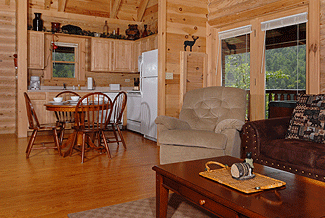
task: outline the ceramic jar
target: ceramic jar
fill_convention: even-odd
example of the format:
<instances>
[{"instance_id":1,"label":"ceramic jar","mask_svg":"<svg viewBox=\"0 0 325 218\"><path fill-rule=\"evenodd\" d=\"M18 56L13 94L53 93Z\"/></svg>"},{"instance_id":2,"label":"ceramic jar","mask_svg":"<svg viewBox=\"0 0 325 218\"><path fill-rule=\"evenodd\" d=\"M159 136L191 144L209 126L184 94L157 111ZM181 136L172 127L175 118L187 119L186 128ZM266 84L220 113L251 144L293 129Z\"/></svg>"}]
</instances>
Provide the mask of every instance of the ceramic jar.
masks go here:
<instances>
[{"instance_id":1,"label":"ceramic jar","mask_svg":"<svg viewBox=\"0 0 325 218\"><path fill-rule=\"evenodd\" d=\"M138 29L138 25L136 24L129 24L128 27L129 27L125 32L128 37L127 38L127 39L134 40L139 39L140 37L140 31Z\"/></svg>"},{"instance_id":2,"label":"ceramic jar","mask_svg":"<svg viewBox=\"0 0 325 218\"><path fill-rule=\"evenodd\" d=\"M54 33L56 33L60 32L60 23L56 22L51 22L51 31Z\"/></svg>"}]
</instances>

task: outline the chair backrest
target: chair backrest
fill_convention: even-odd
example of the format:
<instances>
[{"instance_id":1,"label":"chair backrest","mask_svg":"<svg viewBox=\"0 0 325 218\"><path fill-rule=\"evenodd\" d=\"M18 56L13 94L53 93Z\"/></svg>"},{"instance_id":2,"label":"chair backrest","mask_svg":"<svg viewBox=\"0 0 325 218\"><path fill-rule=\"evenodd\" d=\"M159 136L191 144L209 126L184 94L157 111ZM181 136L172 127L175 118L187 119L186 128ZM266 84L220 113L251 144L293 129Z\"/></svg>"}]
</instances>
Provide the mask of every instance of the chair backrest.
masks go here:
<instances>
[{"instance_id":1,"label":"chair backrest","mask_svg":"<svg viewBox=\"0 0 325 218\"><path fill-rule=\"evenodd\" d=\"M26 105L27 115L29 123L29 128L31 129L35 129L40 127L40 125L35 111L31 101L27 93L25 91L24 94Z\"/></svg>"},{"instance_id":2,"label":"chair backrest","mask_svg":"<svg viewBox=\"0 0 325 218\"><path fill-rule=\"evenodd\" d=\"M75 117L74 112L54 111L58 122L73 123L74 123L74 119ZM63 97L63 101L66 101L71 100L71 96L76 96L80 97L80 95L72 91L63 91L56 95L56 97Z\"/></svg>"},{"instance_id":3,"label":"chair backrest","mask_svg":"<svg viewBox=\"0 0 325 218\"><path fill-rule=\"evenodd\" d=\"M76 96L80 97L81 96L77 93L72 91L70 91L66 90L68 91L63 91L57 94L56 97L63 97L63 101L71 100L71 96Z\"/></svg>"},{"instance_id":4,"label":"chair backrest","mask_svg":"<svg viewBox=\"0 0 325 218\"><path fill-rule=\"evenodd\" d=\"M122 116L127 103L127 96L126 92L122 91L118 93L118 95L114 98L113 103L113 108L111 118L111 122L113 122L117 124L121 123Z\"/></svg>"},{"instance_id":5,"label":"chair backrest","mask_svg":"<svg viewBox=\"0 0 325 218\"><path fill-rule=\"evenodd\" d=\"M75 128L85 131L97 131L101 129L105 129L107 123L111 116L112 102L107 95L100 92L97 92L88 94L81 98L76 106L75 119Z\"/></svg>"},{"instance_id":6,"label":"chair backrest","mask_svg":"<svg viewBox=\"0 0 325 218\"><path fill-rule=\"evenodd\" d=\"M179 118L188 122L192 129L205 130L210 131L214 131L217 124L223 120L228 119L237 119L245 121L246 99L245 90L231 87L214 86L188 91L184 96L184 100L182 108L180 113Z\"/></svg>"}]
</instances>

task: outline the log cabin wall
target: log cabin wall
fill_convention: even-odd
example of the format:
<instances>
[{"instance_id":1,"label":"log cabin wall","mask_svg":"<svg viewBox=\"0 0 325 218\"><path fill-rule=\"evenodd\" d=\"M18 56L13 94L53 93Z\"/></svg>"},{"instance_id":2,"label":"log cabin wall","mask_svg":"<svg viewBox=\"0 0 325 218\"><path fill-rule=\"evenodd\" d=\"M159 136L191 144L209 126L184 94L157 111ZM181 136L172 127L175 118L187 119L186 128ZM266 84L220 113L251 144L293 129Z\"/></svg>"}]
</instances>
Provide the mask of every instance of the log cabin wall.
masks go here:
<instances>
[{"instance_id":1,"label":"log cabin wall","mask_svg":"<svg viewBox=\"0 0 325 218\"><path fill-rule=\"evenodd\" d=\"M321 93L325 93L325 15L325 0L321 0L320 3L320 14L321 12L320 21L320 47L320 87Z\"/></svg>"},{"instance_id":2,"label":"log cabin wall","mask_svg":"<svg viewBox=\"0 0 325 218\"><path fill-rule=\"evenodd\" d=\"M147 24L148 31L149 30L155 33L159 32L158 31L158 0L149 0L147 7L147 8L144 13L142 21L142 25L145 24ZM141 26L141 29L143 29L143 26Z\"/></svg>"},{"instance_id":3,"label":"log cabin wall","mask_svg":"<svg viewBox=\"0 0 325 218\"><path fill-rule=\"evenodd\" d=\"M16 106L16 72L14 66L14 62L13 55L15 54L16 46L16 27L15 10L16 12L15 0L1 0L0 3L0 134L15 133L16 113L15 114Z\"/></svg>"},{"instance_id":4,"label":"log cabin wall","mask_svg":"<svg viewBox=\"0 0 325 218\"><path fill-rule=\"evenodd\" d=\"M206 49L206 36L207 6L207 2L204 0L167 0L166 11L166 23L167 27L166 32L166 73L173 73L173 79L165 79L165 93L166 97L165 108L166 108L165 112L167 116L179 117L179 108L180 78L180 51L184 51L184 41L193 41L192 36L200 38L195 43L192 49L193 52L201 52L205 53ZM189 51L189 47L187 47L187 51Z\"/></svg>"}]
</instances>

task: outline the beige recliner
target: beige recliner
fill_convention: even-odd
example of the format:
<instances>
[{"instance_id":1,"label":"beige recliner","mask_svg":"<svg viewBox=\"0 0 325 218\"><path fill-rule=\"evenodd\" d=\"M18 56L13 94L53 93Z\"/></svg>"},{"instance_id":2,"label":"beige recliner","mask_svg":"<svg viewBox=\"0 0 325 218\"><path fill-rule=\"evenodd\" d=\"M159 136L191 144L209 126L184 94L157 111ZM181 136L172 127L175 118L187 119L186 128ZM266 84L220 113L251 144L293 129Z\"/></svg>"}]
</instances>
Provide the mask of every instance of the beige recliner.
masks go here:
<instances>
[{"instance_id":1,"label":"beige recliner","mask_svg":"<svg viewBox=\"0 0 325 218\"><path fill-rule=\"evenodd\" d=\"M158 129L158 144L160 147L160 164L164 164L227 155L240 158L240 137L239 132L244 124L245 118L246 103L245 90L231 87L214 86L190 91L185 94L182 108L178 119L173 117L163 116L158 116L155 121Z\"/></svg>"}]
</instances>

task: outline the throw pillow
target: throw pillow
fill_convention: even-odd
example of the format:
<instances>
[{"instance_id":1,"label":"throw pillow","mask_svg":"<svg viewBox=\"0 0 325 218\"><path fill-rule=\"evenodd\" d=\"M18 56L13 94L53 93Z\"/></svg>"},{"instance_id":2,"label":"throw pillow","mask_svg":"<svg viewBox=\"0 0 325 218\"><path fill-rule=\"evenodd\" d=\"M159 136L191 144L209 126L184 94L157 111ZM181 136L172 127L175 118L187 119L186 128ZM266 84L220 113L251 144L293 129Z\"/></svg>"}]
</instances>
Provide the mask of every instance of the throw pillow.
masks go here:
<instances>
[{"instance_id":1,"label":"throw pillow","mask_svg":"<svg viewBox=\"0 0 325 218\"><path fill-rule=\"evenodd\" d=\"M285 139L298 139L320 143L325 143L325 94L313 95L304 94L300 96L297 102L295 109L294 109L287 133Z\"/></svg>"}]
</instances>

